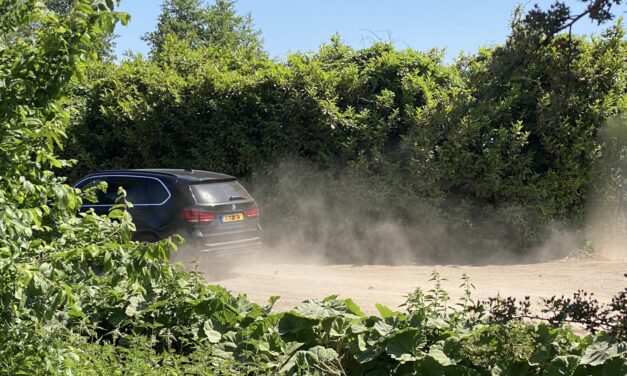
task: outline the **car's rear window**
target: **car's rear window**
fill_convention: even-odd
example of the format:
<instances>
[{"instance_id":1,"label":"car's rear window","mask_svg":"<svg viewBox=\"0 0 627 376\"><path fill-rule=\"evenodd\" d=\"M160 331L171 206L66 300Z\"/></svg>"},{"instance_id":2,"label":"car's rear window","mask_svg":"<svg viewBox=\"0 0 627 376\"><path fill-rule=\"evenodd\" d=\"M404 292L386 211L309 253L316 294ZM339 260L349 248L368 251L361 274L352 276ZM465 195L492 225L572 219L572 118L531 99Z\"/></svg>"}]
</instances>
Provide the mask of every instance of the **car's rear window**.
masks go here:
<instances>
[{"instance_id":1,"label":"car's rear window","mask_svg":"<svg viewBox=\"0 0 627 376\"><path fill-rule=\"evenodd\" d=\"M198 205L199 204L211 204L246 199L250 199L249 193L236 181L229 181L227 182L221 182L202 184L194 184L190 185L192 193Z\"/></svg>"}]
</instances>

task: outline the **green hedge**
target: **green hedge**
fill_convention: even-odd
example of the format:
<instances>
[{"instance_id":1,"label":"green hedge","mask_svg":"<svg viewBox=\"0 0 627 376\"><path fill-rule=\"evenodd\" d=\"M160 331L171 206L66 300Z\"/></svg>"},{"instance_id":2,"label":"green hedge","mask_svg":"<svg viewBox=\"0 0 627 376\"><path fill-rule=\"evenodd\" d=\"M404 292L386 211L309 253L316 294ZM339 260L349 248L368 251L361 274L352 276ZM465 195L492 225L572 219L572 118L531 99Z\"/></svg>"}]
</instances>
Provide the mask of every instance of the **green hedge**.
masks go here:
<instances>
[{"instance_id":1,"label":"green hedge","mask_svg":"<svg viewBox=\"0 0 627 376\"><path fill-rule=\"evenodd\" d=\"M343 211L362 211L361 189L339 184L334 177L356 175L377 192L368 192L368 211L379 207L376 217L395 217L405 235L436 223L444 229L425 241L433 251L421 249L416 253L439 253L450 248L491 252L500 249L523 251L543 241L555 230L580 228L588 192L595 189L592 166L603 157L603 144L596 135L607 121L624 111L627 64L623 57L627 51L622 28L619 24L592 40L561 35L533 48L519 20L506 43L460 58L453 64L446 64L438 50L424 53L379 43L359 51L345 45L336 37L314 53L290 55L285 62L210 47L190 49L188 43L170 35L159 55L150 59L135 56L117 65L103 64L92 69L93 85L75 88L75 100L82 108L69 132L71 142L65 155L82 162L69 173L75 177L95 169L143 167L189 167L219 171L245 178L266 211L277 215L266 220L270 230L275 220L289 218L300 230L313 225L307 214L284 211L273 190L280 191L278 165L296 162L310 165L295 180L314 174L317 188L331 192L328 201L342 196ZM465 245L451 245L450 238L464 239ZM302 191L312 187L291 187Z\"/></svg>"}]
</instances>

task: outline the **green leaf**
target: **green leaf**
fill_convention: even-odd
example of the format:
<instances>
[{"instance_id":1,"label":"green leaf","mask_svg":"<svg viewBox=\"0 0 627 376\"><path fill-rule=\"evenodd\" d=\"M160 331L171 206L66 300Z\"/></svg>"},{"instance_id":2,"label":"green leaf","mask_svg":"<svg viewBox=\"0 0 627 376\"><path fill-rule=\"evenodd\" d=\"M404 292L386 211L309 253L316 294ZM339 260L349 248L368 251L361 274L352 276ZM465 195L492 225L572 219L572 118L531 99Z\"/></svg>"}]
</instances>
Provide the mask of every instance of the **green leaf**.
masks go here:
<instances>
[{"instance_id":1,"label":"green leaf","mask_svg":"<svg viewBox=\"0 0 627 376\"><path fill-rule=\"evenodd\" d=\"M394 331L394 327L390 325L383 321L378 321L374 324L373 328L378 334L382 336L386 336L392 332Z\"/></svg>"},{"instance_id":2,"label":"green leaf","mask_svg":"<svg viewBox=\"0 0 627 376\"><path fill-rule=\"evenodd\" d=\"M392 334L387 341L385 346L385 350L388 355L402 363L416 360L418 355L422 356L421 348L426 344L426 340L422 336L416 329L410 328Z\"/></svg>"},{"instance_id":3,"label":"green leaf","mask_svg":"<svg viewBox=\"0 0 627 376\"><path fill-rule=\"evenodd\" d=\"M357 304L351 299L345 299L344 302L348 310L352 313L360 317L366 317L366 316Z\"/></svg>"},{"instance_id":4,"label":"green leaf","mask_svg":"<svg viewBox=\"0 0 627 376\"><path fill-rule=\"evenodd\" d=\"M315 366L322 363L328 362L337 358L338 356L337 351L321 346L317 346L305 351L303 350L299 351L292 355L279 371L281 373L289 373L287 372L295 373L295 369L306 370L310 370Z\"/></svg>"},{"instance_id":5,"label":"green leaf","mask_svg":"<svg viewBox=\"0 0 627 376\"><path fill-rule=\"evenodd\" d=\"M284 354L288 355L293 353L299 349L303 346L303 343L295 342L285 342L282 350Z\"/></svg>"},{"instance_id":6,"label":"green leaf","mask_svg":"<svg viewBox=\"0 0 627 376\"><path fill-rule=\"evenodd\" d=\"M388 307L378 303L374 305L383 319L384 317L384 319L396 316L400 313L392 310Z\"/></svg>"},{"instance_id":7,"label":"green leaf","mask_svg":"<svg viewBox=\"0 0 627 376\"><path fill-rule=\"evenodd\" d=\"M131 317L139 315L140 311L138 308L139 304L144 302L145 300L143 296L141 295L134 295L136 296L131 296L128 300L128 304L124 312L125 312L126 315Z\"/></svg>"},{"instance_id":8,"label":"green leaf","mask_svg":"<svg viewBox=\"0 0 627 376\"><path fill-rule=\"evenodd\" d=\"M321 324L324 331L328 336L333 337L345 337L348 331L351 327L351 320L341 317L330 317L323 320Z\"/></svg>"},{"instance_id":9,"label":"green leaf","mask_svg":"<svg viewBox=\"0 0 627 376\"><path fill-rule=\"evenodd\" d=\"M607 361L603 364L602 373L603 376L622 376L627 375L627 360L622 357L617 357L619 358L614 358Z\"/></svg>"},{"instance_id":10,"label":"green leaf","mask_svg":"<svg viewBox=\"0 0 627 376\"><path fill-rule=\"evenodd\" d=\"M203 331L206 337L210 343L214 344L219 343L222 337L221 333L215 330L213 324L210 320L206 320L203 325Z\"/></svg>"},{"instance_id":11,"label":"green leaf","mask_svg":"<svg viewBox=\"0 0 627 376\"><path fill-rule=\"evenodd\" d=\"M131 19L131 15L127 13L123 12L121 12L120 14L119 12L120 22L123 26L127 26Z\"/></svg>"},{"instance_id":12,"label":"green leaf","mask_svg":"<svg viewBox=\"0 0 627 376\"><path fill-rule=\"evenodd\" d=\"M315 320L303 316L295 312L288 312L283 315L279 321L278 329L280 334L285 340L299 342L307 344L314 340L314 336L313 326L317 324Z\"/></svg>"},{"instance_id":13,"label":"green leaf","mask_svg":"<svg viewBox=\"0 0 627 376\"><path fill-rule=\"evenodd\" d=\"M375 346L376 347L371 347L367 349L363 352L356 355L355 358L356 361L361 364L365 364L373 361L379 357L385 350L385 349L381 347Z\"/></svg>"},{"instance_id":14,"label":"green leaf","mask_svg":"<svg viewBox=\"0 0 627 376\"><path fill-rule=\"evenodd\" d=\"M442 350L435 348L431 348L428 353L428 356L440 365L444 367L450 366L455 364L451 361L451 360Z\"/></svg>"},{"instance_id":15,"label":"green leaf","mask_svg":"<svg viewBox=\"0 0 627 376\"><path fill-rule=\"evenodd\" d=\"M599 343L594 343L586 348L580 360L580 364L594 366L602 365L606 360L620 356L626 352L627 346L625 343L615 344L611 344L607 342L597 342Z\"/></svg>"},{"instance_id":16,"label":"green leaf","mask_svg":"<svg viewBox=\"0 0 627 376\"><path fill-rule=\"evenodd\" d=\"M307 357L311 359L314 364L332 360L336 359L338 357L338 353L334 349L328 348L321 346L315 346L306 352Z\"/></svg>"},{"instance_id":17,"label":"green leaf","mask_svg":"<svg viewBox=\"0 0 627 376\"><path fill-rule=\"evenodd\" d=\"M552 359L542 374L544 376L560 376L573 375L580 361L580 357L573 355L568 355L564 356L558 356Z\"/></svg>"},{"instance_id":18,"label":"green leaf","mask_svg":"<svg viewBox=\"0 0 627 376\"><path fill-rule=\"evenodd\" d=\"M351 333L356 334L358 334L366 332L368 329L368 327L360 322L359 322L351 325L350 329Z\"/></svg>"}]
</instances>

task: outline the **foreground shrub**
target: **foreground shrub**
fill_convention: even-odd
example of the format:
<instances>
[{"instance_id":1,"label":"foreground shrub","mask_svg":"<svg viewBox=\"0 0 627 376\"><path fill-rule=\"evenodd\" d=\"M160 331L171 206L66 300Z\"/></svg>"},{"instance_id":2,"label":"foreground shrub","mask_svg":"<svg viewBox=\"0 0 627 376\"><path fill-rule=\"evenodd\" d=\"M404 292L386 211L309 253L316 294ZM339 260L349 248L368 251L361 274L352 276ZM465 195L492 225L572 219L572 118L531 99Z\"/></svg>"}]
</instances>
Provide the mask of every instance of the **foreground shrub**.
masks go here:
<instances>
[{"instance_id":1,"label":"foreground shrub","mask_svg":"<svg viewBox=\"0 0 627 376\"><path fill-rule=\"evenodd\" d=\"M537 375L624 375L627 370L627 344L623 321L615 320L618 316L625 317L626 291L617 295L609 307L599 305L593 310L582 310L580 295L575 294L574 300L555 305L556 298L546 299L541 309L542 315L530 315L528 303L516 304L515 300L495 298L485 302L473 302L472 286L466 277L463 282L464 294L458 302L450 302L446 291L440 289L440 277L435 272L433 288L424 292L418 289L408 296L405 311L396 311L378 304L379 316L366 316L351 299L340 300L333 295L321 301L309 300L287 312L272 314L242 297L236 298L224 292L199 298L193 301L181 299L159 302L177 311L193 310L197 313L192 322L180 319L181 326L191 328L197 322L194 333L177 330L175 325L150 320L155 314L156 301L126 313L134 318L119 326L115 338L81 336L76 328L52 327L37 329L18 324L19 336L5 337L8 348L21 349L4 362L5 370L39 373L41 364L46 362L46 373L99 374L191 374L202 375L225 374L347 374L356 375L399 374L491 375L498 374ZM576 335L567 324L605 321L607 331L585 336ZM544 315L559 306L566 312L580 312L574 315ZM162 335L168 324L173 328L172 337ZM220 307L218 312L206 307Z\"/></svg>"}]
</instances>

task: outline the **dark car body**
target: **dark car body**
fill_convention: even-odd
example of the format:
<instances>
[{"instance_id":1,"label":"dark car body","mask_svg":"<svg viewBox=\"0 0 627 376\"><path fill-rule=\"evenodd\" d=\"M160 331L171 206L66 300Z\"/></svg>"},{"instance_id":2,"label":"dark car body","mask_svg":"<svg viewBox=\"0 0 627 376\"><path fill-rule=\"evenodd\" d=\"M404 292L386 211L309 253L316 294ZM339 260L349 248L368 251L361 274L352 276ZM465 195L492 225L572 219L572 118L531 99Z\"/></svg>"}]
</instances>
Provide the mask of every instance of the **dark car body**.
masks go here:
<instances>
[{"instance_id":1,"label":"dark car body","mask_svg":"<svg viewBox=\"0 0 627 376\"><path fill-rule=\"evenodd\" d=\"M98 203L84 202L80 211L92 209L99 214L107 214L116 201L118 187L123 187L127 193L126 200L134 205L129 210L136 228L134 239L142 241L157 241L173 234L180 234L187 240L181 251L188 258L229 255L254 252L261 247L261 228L259 224L259 212L257 204L250 194L241 186L235 177L210 171L173 169L130 169L100 171L87 175L73 184L76 188L85 189L106 181L108 187L106 192L97 192Z\"/></svg>"}]
</instances>

